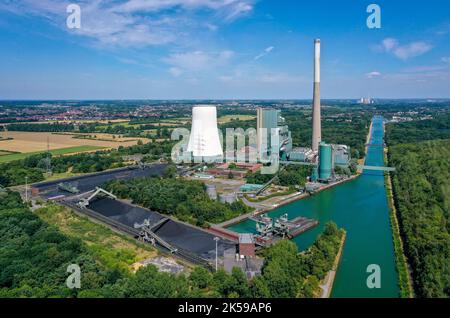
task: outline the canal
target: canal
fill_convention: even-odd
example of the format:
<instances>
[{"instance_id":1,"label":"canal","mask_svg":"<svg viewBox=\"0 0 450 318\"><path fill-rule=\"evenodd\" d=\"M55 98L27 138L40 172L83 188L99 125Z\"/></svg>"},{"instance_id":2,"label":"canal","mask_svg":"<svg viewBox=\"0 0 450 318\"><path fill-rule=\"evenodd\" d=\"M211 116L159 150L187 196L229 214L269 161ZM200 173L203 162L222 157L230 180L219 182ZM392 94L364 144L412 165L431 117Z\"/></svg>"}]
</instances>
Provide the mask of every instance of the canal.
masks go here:
<instances>
[{"instance_id":1,"label":"canal","mask_svg":"<svg viewBox=\"0 0 450 318\"><path fill-rule=\"evenodd\" d=\"M384 176L382 171L364 171L362 175L354 180L320 192L310 197L288 204L270 212L269 216L276 217L288 212L290 218L303 216L316 219L320 222L319 226L293 239L301 251L307 249L321 232L328 221L332 221L347 231L347 238L340 264L333 287L332 297L398 297L398 288L388 206L384 182ZM378 264L381 269L381 289L369 289L365 283L369 274L366 271L369 264ZM369 166L384 166L383 147L377 146L369 146L367 151L365 164ZM373 125L370 144L383 144L383 118L376 115L373 119ZM239 232L255 232L255 225L253 221L248 220L232 226L229 229Z\"/></svg>"}]
</instances>

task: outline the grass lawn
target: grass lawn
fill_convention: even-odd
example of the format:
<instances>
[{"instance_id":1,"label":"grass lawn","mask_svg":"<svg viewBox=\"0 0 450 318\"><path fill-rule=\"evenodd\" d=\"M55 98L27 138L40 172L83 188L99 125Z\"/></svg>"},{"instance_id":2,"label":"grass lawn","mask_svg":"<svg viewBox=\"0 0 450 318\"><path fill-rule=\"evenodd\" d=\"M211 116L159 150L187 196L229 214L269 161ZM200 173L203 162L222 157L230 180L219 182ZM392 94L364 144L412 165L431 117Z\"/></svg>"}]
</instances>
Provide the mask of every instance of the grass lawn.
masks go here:
<instances>
[{"instance_id":1,"label":"grass lawn","mask_svg":"<svg viewBox=\"0 0 450 318\"><path fill-rule=\"evenodd\" d=\"M91 151L96 150L105 149L105 147L86 145L82 145L84 146L76 146L72 147L55 149L50 151L51 154L57 156L57 155L61 155ZM29 156L41 153L45 153L47 151L39 151L35 152L21 153L16 153L5 155L0 156L0 163L3 163L23 159Z\"/></svg>"},{"instance_id":2,"label":"grass lawn","mask_svg":"<svg viewBox=\"0 0 450 318\"><path fill-rule=\"evenodd\" d=\"M91 221L86 217L79 216L67 208L55 205L51 205L34 211L38 216L47 223L55 226L61 231L68 236L82 240L87 246L97 260L101 263L110 268L116 268L125 271L131 271L133 263L157 256L158 252L149 245L141 244L133 239L124 235L114 232L106 226Z\"/></svg>"},{"instance_id":3,"label":"grass lawn","mask_svg":"<svg viewBox=\"0 0 450 318\"><path fill-rule=\"evenodd\" d=\"M0 156L4 156L8 155L15 154L14 152L4 151L5 150L0 150Z\"/></svg>"}]
</instances>

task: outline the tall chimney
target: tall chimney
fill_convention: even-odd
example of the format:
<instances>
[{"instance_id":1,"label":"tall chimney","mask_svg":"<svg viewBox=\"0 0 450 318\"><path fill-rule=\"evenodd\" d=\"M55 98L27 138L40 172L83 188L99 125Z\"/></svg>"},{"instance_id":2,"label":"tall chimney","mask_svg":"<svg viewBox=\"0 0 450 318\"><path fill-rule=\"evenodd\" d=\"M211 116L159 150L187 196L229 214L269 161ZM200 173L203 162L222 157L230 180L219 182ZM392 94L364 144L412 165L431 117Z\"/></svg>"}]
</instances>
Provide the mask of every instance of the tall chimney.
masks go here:
<instances>
[{"instance_id":1,"label":"tall chimney","mask_svg":"<svg viewBox=\"0 0 450 318\"><path fill-rule=\"evenodd\" d=\"M314 44L315 42L314 63L314 77L313 100L312 129L312 150L316 152L318 151L319 144L321 141L321 110L320 87L320 39L315 39Z\"/></svg>"}]
</instances>

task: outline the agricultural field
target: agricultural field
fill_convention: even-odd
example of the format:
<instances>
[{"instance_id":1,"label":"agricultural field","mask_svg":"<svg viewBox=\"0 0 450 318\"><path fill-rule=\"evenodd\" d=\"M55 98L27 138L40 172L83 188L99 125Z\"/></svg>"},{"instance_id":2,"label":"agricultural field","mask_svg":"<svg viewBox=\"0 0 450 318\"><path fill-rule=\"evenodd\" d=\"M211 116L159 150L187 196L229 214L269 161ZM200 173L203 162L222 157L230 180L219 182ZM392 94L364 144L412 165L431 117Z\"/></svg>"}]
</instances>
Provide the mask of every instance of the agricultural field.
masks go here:
<instances>
[{"instance_id":1,"label":"agricultural field","mask_svg":"<svg viewBox=\"0 0 450 318\"><path fill-rule=\"evenodd\" d=\"M105 147L95 146L91 146L88 145L84 146L77 146L65 148L62 148L50 150L50 153L55 156L62 155L74 154L84 152L94 151L98 150L105 149ZM23 159L29 156L38 154L47 151L41 151L21 153L10 153L5 155L1 155L2 151L0 151L0 163L3 163Z\"/></svg>"},{"instance_id":2,"label":"agricultural field","mask_svg":"<svg viewBox=\"0 0 450 318\"><path fill-rule=\"evenodd\" d=\"M61 155L92 151L103 149L118 148L120 145L125 147L135 145L141 140L144 144L150 140L143 138L127 138L119 137L113 138L112 135L104 134L91 134L93 138L80 138L73 134L59 134L40 132L26 132L12 131L10 132L0 132L0 138L11 138L13 139L1 141L0 146L0 162L7 162L22 159L30 155L42 152L47 151L47 139L50 152L54 155Z\"/></svg>"},{"instance_id":3,"label":"agricultural field","mask_svg":"<svg viewBox=\"0 0 450 318\"><path fill-rule=\"evenodd\" d=\"M121 145L125 147L137 144L138 138L131 138L124 142L117 142L114 140L109 141L105 140L85 139L73 138L75 135L61 134L57 134L46 132L30 132L11 131L7 132L0 132L0 138L3 137L13 138L12 140L8 140L0 142L0 149L4 151L20 152L21 153L26 152L47 151L47 139L49 142L49 146L50 150L80 146L92 146L108 148L117 148ZM147 139L141 138L144 143L148 141ZM97 139L101 134L94 134L92 135L97 135Z\"/></svg>"},{"instance_id":4,"label":"agricultural field","mask_svg":"<svg viewBox=\"0 0 450 318\"><path fill-rule=\"evenodd\" d=\"M0 156L2 156L14 154L14 152L12 152L0 150Z\"/></svg>"},{"instance_id":5,"label":"agricultural field","mask_svg":"<svg viewBox=\"0 0 450 318\"><path fill-rule=\"evenodd\" d=\"M60 133L51 133L54 135L63 135L70 136L75 139L93 140L100 141L112 142L116 143L120 143L125 146L129 146L132 142L136 142L141 139L143 143L148 142L148 140L144 138L136 137L125 137L122 135L117 134L99 133L68 133L62 132Z\"/></svg>"},{"instance_id":6,"label":"agricultural field","mask_svg":"<svg viewBox=\"0 0 450 318\"><path fill-rule=\"evenodd\" d=\"M249 115L226 115L218 118L218 122L219 124L223 124L228 123L234 120L246 121L255 119L256 117L257 116Z\"/></svg>"}]
</instances>

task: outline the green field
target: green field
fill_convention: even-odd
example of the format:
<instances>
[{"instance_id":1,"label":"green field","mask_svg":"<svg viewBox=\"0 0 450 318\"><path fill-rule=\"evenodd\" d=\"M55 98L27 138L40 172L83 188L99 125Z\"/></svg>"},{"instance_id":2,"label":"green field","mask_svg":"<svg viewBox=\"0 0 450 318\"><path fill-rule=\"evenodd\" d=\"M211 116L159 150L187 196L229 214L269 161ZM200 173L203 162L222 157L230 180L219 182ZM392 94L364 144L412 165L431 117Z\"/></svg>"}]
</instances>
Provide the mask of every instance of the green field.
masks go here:
<instances>
[{"instance_id":1,"label":"green field","mask_svg":"<svg viewBox=\"0 0 450 318\"><path fill-rule=\"evenodd\" d=\"M247 121L255 119L256 116L250 115L225 115L218 118L218 123L220 123L221 124L230 122L234 120Z\"/></svg>"},{"instance_id":2,"label":"green field","mask_svg":"<svg viewBox=\"0 0 450 318\"><path fill-rule=\"evenodd\" d=\"M96 150L105 149L105 147L86 145L82 145L84 146L77 146L65 148L50 150L50 153L55 156L76 153ZM0 163L10 162L11 161L20 160L32 155L41 154L39 153L44 153L47 151L36 151L38 152L19 153L15 153L11 154L3 155L0 156ZM2 152L1 149L0 152Z\"/></svg>"}]
</instances>

